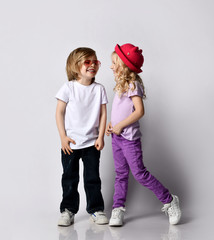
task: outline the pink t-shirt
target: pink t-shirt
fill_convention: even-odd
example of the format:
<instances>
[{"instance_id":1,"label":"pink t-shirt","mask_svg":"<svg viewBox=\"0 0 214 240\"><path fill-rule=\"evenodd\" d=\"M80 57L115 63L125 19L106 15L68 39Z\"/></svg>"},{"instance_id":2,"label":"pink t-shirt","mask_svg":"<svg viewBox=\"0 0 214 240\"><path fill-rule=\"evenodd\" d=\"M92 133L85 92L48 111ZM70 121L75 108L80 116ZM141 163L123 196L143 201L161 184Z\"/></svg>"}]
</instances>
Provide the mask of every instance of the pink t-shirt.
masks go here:
<instances>
[{"instance_id":1,"label":"pink t-shirt","mask_svg":"<svg viewBox=\"0 0 214 240\"><path fill-rule=\"evenodd\" d=\"M111 122L112 126L114 126L118 123L126 118L135 110L133 102L131 98L133 96L138 96L143 97L143 88L141 84L137 81L135 81L136 88L132 91L130 88L127 93L122 94L120 98L117 93L115 95L112 106L111 118ZM141 137L142 135L140 131L140 125L138 121L126 127L122 130L121 135L122 136L128 140L135 140ZM131 89L131 84L130 87Z\"/></svg>"}]
</instances>

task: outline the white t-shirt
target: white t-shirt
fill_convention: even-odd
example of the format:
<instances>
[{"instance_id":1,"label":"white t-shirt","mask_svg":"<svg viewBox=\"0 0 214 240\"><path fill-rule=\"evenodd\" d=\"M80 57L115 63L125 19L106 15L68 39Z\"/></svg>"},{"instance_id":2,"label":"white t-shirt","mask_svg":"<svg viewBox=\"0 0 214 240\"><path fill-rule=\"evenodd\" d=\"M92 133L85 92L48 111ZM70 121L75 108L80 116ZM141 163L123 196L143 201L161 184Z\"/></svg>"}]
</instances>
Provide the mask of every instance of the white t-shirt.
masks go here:
<instances>
[{"instance_id":1,"label":"white t-shirt","mask_svg":"<svg viewBox=\"0 0 214 240\"><path fill-rule=\"evenodd\" d=\"M99 133L98 128L99 130L100 109L102 104L108 103L106 92L104 86L100 84L95 82L90 85L86 86L81 84L77 81L69 81L64 84L60 89L56 95L56 98L63 101L68 104L66 105L65 118L65 125L66 135L75 141L76 143L75 145L71 143L70 144L71 149L79 149L87 147L94 145Z\"/></svg>"}]
</instances>

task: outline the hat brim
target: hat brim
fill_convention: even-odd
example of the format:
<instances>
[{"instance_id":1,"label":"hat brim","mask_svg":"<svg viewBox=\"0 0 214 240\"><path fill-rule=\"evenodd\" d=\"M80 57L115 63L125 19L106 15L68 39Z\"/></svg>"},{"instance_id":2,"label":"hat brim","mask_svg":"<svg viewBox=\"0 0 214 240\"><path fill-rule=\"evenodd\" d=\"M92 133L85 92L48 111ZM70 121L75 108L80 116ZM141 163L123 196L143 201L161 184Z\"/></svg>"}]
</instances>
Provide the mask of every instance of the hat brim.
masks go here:
<instances>
[{"instance_id":1,"label":"hat brim","mask_svg":"<svg viewBox=\"0 0 214 240\"><path fill-rule=\"evenodd\" d=\"M133 63L129 61L125 55L123 53L119 45L117 44L115 47L115 51L123 62L124 62L127 67L128 67L133 71L137 73L141 73L142 71L142 70L138 68L134 65L133 64Z\"/></svg>"}]
</instances>

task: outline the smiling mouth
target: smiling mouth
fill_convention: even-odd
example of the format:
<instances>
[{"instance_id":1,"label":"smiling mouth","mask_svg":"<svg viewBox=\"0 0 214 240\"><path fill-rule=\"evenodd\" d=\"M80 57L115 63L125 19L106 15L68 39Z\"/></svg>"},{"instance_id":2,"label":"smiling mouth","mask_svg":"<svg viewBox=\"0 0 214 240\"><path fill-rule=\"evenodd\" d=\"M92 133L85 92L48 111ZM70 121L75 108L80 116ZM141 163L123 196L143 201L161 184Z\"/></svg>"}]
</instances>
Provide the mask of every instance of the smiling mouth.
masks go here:
<instances>
[{"instance_id":1,"label":"smiling mouth","mask_svg":"<svg viewBox=\"0 0 214 240\"><path fill-rule=\"evenodd\" d=\"M93 69L89 69L86 71L93 73L97 72Z\"/></svg>"}]
</instances>

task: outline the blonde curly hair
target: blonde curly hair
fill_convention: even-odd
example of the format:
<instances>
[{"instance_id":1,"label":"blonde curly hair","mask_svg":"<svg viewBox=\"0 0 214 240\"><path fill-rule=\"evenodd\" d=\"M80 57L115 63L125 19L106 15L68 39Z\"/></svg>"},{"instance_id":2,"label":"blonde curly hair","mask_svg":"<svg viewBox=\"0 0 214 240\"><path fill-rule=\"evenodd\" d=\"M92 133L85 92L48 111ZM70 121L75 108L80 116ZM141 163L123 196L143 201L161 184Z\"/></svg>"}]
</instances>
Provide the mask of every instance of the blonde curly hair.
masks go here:
<instances>
[{"instance_id":1,"label":"blonde curly hair","mask_svg":"<svg viewBox=\"0 0 214 240\"><path fill-rule=\"evenodd\" d=\"M130 88L130 84L132 85L131 89L132 91L135 90L136 86L135 81L138 81L141 85L143 89L143 99L145 99L146 98L145 89L143 82L141 78L138 74L134 72L124 64L124 63L119 57L115 51L112 54L112 59L113 57L115 61L114 63L116 67L116 76L115 78L116 82L116 86L114 87L114 91L116 91L121 98L121 95L127 92L128 92L129 88Z\"/></svg>"}]
</instances>

